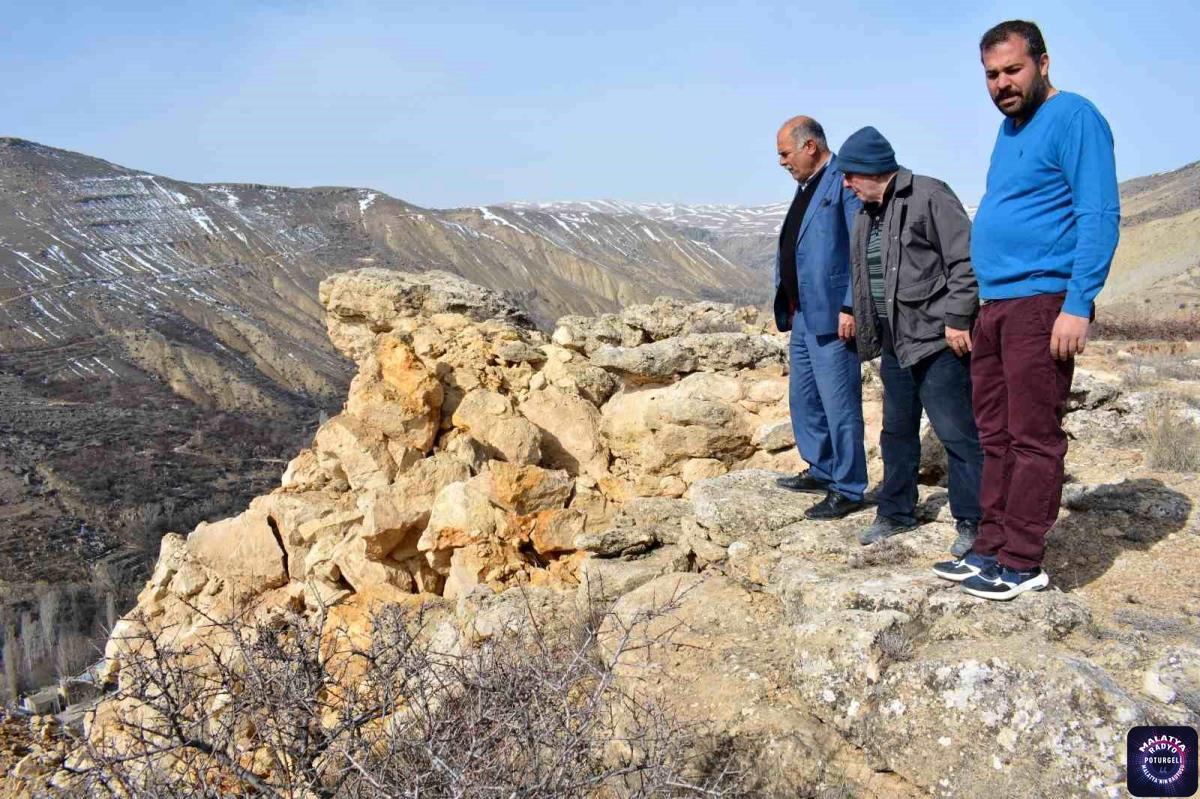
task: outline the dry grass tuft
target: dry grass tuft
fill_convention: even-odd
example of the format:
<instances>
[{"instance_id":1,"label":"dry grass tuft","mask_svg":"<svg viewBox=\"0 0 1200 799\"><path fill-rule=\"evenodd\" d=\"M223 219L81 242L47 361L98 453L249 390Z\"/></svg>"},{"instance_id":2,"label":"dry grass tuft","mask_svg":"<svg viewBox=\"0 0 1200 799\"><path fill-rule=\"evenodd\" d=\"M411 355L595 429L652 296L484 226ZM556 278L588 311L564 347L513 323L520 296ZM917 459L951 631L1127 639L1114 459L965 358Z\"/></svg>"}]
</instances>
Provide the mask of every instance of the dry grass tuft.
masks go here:
<instances>
[{"instance_id":1,"label":"dry grass tuft","mask_svg":"<svg viewBox=\"0 0 1200 799\"><path fill-rule=\"evenodd\" d=\"M905 662L911 660L914 654L914 645L911 636L901 629L891 628L881 633L877 641L881 652L889 662Z\"/></svg>"},{"instance_id":2,"label":"dry grass tuft","mask_svg":"<svg viewBox=\"0 0 1200 799\"><path fill-rule=\"evenodd\" d=\"M867 547L854 550L847 557L847 565L853 568L862 568L882 566L892 566L905 563L912 559L916 553L909 547L894 538L889 538Z\"/></svg>"},{"instance_id":3,"label":"dry grass tuft","mask_svg":"<svg viewBox=\"0 0 1200 799\"><path fill-rule=\"evenodd\" d=\"M1184 417L1171 407L1160 403L1152 406L1148 411L1144 425L1136 434L1136 440L1145 452L1148 465L1155 469L1179 472L1200 472L1200 427Z\"/></svg>"}]
</instances>

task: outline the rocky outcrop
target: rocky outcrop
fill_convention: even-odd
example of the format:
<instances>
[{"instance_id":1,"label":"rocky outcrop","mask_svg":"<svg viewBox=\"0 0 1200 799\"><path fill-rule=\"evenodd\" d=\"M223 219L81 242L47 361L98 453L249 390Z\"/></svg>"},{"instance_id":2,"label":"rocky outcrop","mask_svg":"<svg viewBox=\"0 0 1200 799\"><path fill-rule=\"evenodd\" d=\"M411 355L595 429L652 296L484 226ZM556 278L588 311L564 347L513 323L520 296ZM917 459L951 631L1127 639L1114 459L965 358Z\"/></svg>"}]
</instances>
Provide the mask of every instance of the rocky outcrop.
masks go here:
<instances>
[{"instance_id":1,"label":"rocky outcrop","mask_svg":"<svg viewBox=\"0 0 1200 799\"><path fill-rule=\"evenodd\" d=\"M696 483L687 497L655 515L648 507L602 534L578 539L604 562L623 564L587 571L610 576L604 596L618 595L615 611L622 619L655 618L643 633L653 641L665 629L685 629L684 640L673 637L650 681L687 695L696 718L722 719L722 730L736 738L767 734L796 748L783 747L789 770L812 769L813 757L841 758L844 772L894 782L854 782L856 795L1122 795L1124 734L1135 724L1196 722L1200 714L1192 693L1196 675L1191 663L1198 617L1179 625L1139 625L1126 634L1114 630L1086 595L1058 590L1023 597L1009 605L976 600L926 570L954 536L949 522L934 523L881 547L861 548L852 534L867 517L824 525L803 520L793 495L774 486L774 473L743 471ZM1169 488L1118 485L1092 486L1072 494L1067 503L1082 515L1123 507L1135 526L1151 527L1164 518L1174 530L1192 523L1190 551L1195 551L1195 514L1190 500ZM644 667L631 661L630 668L645 680Z\"/></svg>"},{"instance_id":2,"label":"rocky outcrop","mask_svg":"<svg viewBox=\"0 0 1200 799\"><path fill-rule=\"evenodd\" d=\"M708 302L695 306L664 300L597 321L565 319L553 342L502 296L445 273L410 274L364 268L324 281L320 291L331 341L359 367L341 413L322 424L309 447L290 461L278 488L239 517L199 527L184 539L170 536L135 614L178 635L200 634L203 619L275 602L313 612L372 590L433 593L455 599L483 584L497 591L518 583L575 587L587 558L576 539L604 533L618 510L640 497L678 497L693 483L734 470L754 456L777 457L787 437L755 435L785 418L785 380L779 340L761 335L756 311ZM670 371L656 367L661 352L686 354ZM626 346L620 362L602 354L610 342ZM113 657L108 671L117 672L121 658ZM687 563L680 553L667 567ZM655 546L679 536L656 537Z\"/></svg>"},{"instance_id":3,"label":"rocky outcrop","mask_svg":"<svg viewBox=\"0 0 1200 799\"><path fill-rule=\"evenodd\" d=\"M832 770L859 796L1111 793L1120 782L1121 743L1126 728L1150 719L1195 723L1198 676L1192 664L1200 596L1187 619L1155 623L1144 607L1105 608L1084 589L1105 574L1095 561L1052 563L1058 589L1002 607L972 598L927 573L954 537L944 491L922 486L921 515L932 523L882 545L861 549L854 535L869 511L832 524L803 519L811 500L777 487L775 478L799 466L787 412L787 381L782 336L763 336L753 309L662 302L594 320L565 318L550 338L532 328L499 296L446 276L414 286L410 275L367 269L328 280L322 287L331 339L360 367L342 413L328 420L289 465L278 488L237 517L164 538L159 563L134 612L121 621L107 652L105 677L120 680L124 632L144 628L177 642L208 635L204 619L238 613L258 618L281 609L333 618L369 626L368 608L420 594L466 618L461 646L487 634L529 595L556 608L611 606L624 635L640 628L647 641L622 669L631 689L661 698L686 696L680 711L714 728L737 748L776 759L781 773L826 779ZM1077 480L1066 493L1062 536L1082 535L1108 513L1139 534L1103 534L1097 552L1176 540L1181 563L1197 557L1193 500L1159 481ZM1085 383L1072 412L1101 412L1120 399ZM864 369L869 427L878 420L879 383ZM683 631L668 644L660 625ZM1121 618L1140 620L1137 629L1119 628Z\"/></svg>"}]
</instances>

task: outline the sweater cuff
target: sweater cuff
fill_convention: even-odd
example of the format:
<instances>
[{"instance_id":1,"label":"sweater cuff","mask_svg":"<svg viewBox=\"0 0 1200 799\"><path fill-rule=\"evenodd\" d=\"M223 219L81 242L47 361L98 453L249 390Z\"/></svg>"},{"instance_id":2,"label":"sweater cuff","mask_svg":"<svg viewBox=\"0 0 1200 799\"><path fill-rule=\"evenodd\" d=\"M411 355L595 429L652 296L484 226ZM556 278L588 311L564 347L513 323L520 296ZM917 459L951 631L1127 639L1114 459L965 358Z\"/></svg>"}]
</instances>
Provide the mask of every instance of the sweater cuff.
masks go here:
<instances>
[{"instance_id":1,"label":"sweater cuff","mask_svg":"<svg viewBox=\"0 0 1200 799\"><path fill-rule=\"evenodd\" d=\"M945 313L945 325L950 328L957 330L969 330L971 327L972 317L951 313Z\"/></svg>"},{"instance_id":2,"label":"sweater cuff","mask_svg":"<svg viewBox=\"0 0 1200 799\"><path fill-rule=\"evenodd\" d=\"M1068 293L1062 307L1062 312L1087 319L1092 319L1093 303L1085 301L1081 298Z\"/></svg>"},{"instance_id":3,"label":"sweater cuff","mask_svg":"<svg viewBox=\"0 0 1200 799\"><path fill-rule=\"evenodd\" d=\"M853 315L853 308L849 306L843 305L840 310L842 314L843 313Z\"/></svg>"}]
</instances>

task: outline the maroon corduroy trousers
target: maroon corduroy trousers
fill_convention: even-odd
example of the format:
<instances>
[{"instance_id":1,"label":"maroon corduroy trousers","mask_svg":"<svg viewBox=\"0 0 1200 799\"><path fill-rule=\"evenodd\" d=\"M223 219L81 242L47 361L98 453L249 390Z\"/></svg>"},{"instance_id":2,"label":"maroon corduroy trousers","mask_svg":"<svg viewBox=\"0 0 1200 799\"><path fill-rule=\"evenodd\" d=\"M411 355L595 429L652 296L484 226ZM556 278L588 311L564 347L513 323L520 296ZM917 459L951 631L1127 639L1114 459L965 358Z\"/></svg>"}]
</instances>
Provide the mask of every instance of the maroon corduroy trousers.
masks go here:
<instances>
[{"instance_id":1,"label":"maroon corduroy trousers","mask_svg":"<svg viewBox=\"0 0 1200 799\"><path fill-rule=\"evenodd\" d=\"M1056 361L1050 354L1051 333L1064 299L1063 294L1048 294L989 302L982 306L974 327L971 366L974 411L984 456L980 498L982 514L975 552L996 556L1000 564L1023 570L1042 566L1046 536L1056 520L1061 499L1067 438L1061 424L1073 376L1074 360Z\"/></svg>"}]
</instances>

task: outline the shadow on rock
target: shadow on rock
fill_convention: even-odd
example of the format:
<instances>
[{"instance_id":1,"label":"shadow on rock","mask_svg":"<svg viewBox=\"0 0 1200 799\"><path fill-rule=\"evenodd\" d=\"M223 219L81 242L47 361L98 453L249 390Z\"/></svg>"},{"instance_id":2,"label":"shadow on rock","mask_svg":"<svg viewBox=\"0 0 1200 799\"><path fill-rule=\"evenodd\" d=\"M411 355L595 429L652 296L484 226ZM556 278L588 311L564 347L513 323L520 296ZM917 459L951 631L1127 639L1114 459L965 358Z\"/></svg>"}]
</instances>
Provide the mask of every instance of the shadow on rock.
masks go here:
<instances>
[{"instance_id":1,"label":"shadow on rock","mask_svg":"<svg viewBox=\"0 0 1200 799\"><path fill-rule=\"evenodd\" d=\"M1126 550L1144 551L1168 535L1186 527L1192 508L1192 499L1166 486L1158 479L1142 478L1109 484L1068 486L1064 490L1062 506L1072 511L1069 517L1060 519L1049 535L1046 565L1060 587L1067 591L1086 586L1106 573L1121 554Z\"/></svg>"}]
</instances>

